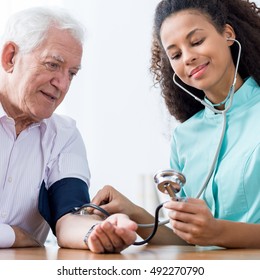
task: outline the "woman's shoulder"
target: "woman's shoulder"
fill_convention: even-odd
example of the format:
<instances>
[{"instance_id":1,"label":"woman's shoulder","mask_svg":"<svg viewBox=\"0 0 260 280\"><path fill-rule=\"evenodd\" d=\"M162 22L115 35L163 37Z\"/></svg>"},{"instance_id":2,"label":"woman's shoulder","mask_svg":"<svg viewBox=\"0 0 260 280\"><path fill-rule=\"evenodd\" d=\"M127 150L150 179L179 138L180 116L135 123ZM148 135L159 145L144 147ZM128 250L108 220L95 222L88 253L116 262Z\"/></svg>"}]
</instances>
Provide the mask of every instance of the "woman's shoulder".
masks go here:
<instances>
[{"instance_id":1,"label":"woman's shoulder","mask_svg":"<svg viewBox=\"0 0 260 280\"><path fill-rule=\"evenodd\" d=\"M175 133L179 133L185 130L185 131L190 129L194 129L194 127L201 125L201 123L204 117L204 114L205 110L203 109L195 114L191 117L185 121L181 123L180 123L175 127L174 132Z\"/></svg>"}]
</instances>

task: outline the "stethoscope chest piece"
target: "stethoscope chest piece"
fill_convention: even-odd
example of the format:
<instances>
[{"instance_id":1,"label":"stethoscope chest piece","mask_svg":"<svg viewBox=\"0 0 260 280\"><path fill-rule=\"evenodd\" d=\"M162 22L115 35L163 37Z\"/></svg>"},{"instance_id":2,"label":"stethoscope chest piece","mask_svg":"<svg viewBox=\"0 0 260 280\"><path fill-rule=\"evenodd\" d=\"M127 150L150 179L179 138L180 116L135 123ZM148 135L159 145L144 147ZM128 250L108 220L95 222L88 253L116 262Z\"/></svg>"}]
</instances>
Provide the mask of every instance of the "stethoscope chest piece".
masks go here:
<instances>
[{"instance_id":1,"label":"stethoscope chest piece","mask_svg":"<svg viewBox=\"0 0 260 280\"><path fill-rule=\"evenodd\" d=\"M174 199L183 186L185 184L186 180L185 176L181 173L171 169L167 170L163 170L158 172L154 175L154 181L157 186L158 189L163 193L169 194L172 199Z\"/></svg>"}]
</instances>

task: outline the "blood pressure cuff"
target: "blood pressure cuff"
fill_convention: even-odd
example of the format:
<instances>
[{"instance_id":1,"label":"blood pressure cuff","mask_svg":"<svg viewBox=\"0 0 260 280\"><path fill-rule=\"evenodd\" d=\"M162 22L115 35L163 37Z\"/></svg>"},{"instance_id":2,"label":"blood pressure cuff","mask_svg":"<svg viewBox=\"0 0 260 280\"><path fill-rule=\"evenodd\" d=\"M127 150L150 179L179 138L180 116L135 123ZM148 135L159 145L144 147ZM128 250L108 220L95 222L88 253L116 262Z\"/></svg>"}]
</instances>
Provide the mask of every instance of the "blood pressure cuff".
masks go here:
<instances>
[{"instance_id":1,"label":"blood pressure cuff","mask_svg":"<svg viewBox=\"0 0 260 280\"><path fill-rule=\"evenodd\" d=\"M47 190L45 186L45 182L42 183L39 195L38 208L39 212L48 223L54 235L56 235L55 227L58 220L60 218L64 215L73 211L75 207L79 207L85 204L90 202L90 199L87 184L83 180L76 178L65 178L56 182Z\"/></svg>"}]
</instances>

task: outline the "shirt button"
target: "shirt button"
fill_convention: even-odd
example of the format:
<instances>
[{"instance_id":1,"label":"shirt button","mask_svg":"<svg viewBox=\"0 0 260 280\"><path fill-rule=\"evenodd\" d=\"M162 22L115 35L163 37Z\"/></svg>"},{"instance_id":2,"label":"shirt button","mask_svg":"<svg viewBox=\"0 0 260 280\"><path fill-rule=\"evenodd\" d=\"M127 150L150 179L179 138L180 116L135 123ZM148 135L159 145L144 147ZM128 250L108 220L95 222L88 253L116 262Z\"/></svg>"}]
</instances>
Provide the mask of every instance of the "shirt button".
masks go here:
<instances>
[{"instance_id":1,"label":"shirt button","mask_svg":"<svg viewBox=\"0 0 260 280\"><path fill-rule=\"evenodd\" d=\"M7 213L5 212L1 212L1 218L5 218L7 215Z\"/></svg>"},{"instance_id":2,"label":"shirt button","mask_svg":"<svg viewBox=\"0 0 260 280\"><path fill-rule=\"evenodd\" d=\"M9 183L13 182L12 181L12 177L9 177L8 180Z\"/></svg>"}]
</instances>

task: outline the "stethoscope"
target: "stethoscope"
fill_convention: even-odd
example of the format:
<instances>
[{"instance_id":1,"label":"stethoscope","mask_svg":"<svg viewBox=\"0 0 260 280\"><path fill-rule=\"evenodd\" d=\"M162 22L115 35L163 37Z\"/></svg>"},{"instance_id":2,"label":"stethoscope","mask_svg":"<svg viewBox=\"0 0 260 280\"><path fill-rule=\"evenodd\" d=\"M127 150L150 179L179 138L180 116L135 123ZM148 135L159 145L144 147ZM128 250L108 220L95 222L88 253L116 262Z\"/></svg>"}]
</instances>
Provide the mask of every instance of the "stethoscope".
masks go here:
<instances>
[{"instance_id":1,"label":"stethoscope","mask_svg":"<svg viewBox=\"0 0 260 280\"><path fill-rule=\"evenodd\" d=\"M223 115L223 124L219 142L215 155L213 159L212 164L204 183L196 196L196 198L200 198L200 197L206 188L213 173L215 169L215 167L222 145L226 129L226 114L231 107L233 102L233 99L235 91L235 86L237 78L238 69L241 55L241 45L239 41L235 39L231 38L227 38L227 40L234 41L238 46L238 54L233 81L228 94L226 98L221 102L217 104L212 104L212 105L208 103L204 100L199 98L192 93L176 81L176 75L174 72L173 79L174 83L183 90L190 95L196 100L216 114L220 114ZM223 110L219 110L214 108L224 104L225 104L225 109Z\"/></svg>"},{"instance_id":2,"label":"stethoscope","mask_svg":"<svg viewBox=\"0 0 260 280\"><path fill-rule=\"evenodd\" d=\"M223 115L223 124L219 142L209 171L204 183L195 198L200 198L202 194L205 190L210 180L215 169L215 167L222 145L226 129L226 115L227 111L231 108L235 91L235 87L240 59L241 55L241 46L240 42L235 39L231 38L226 38L237 43L239 48L238 53L233 82L231 86L228 94L226 98L221 102L217 104L210 104L206 101L197 97L183 86L176 81L176 75L174 72L173 78L173 82L184 91L190 95L196 100L216 114L220 114ZM181 201L185 201L187 198L178 197L177 195L186 182L186 178L182 173L172 169L158 171L154 176L154 182L160 192L164 193L169 195L172 200ZM169 219L160 222L158 218L159 218L159 212L165 202L157 206L155 213L155 222L151 224L138 224L138 227L147 228L153 228L152 233L145 239L139 242L136 242L132 245L141 245L145 244L152 239L156 232L159 226L169 223ZM108 217L110 214L101 207L91 203L89 203L75 208L73 214L85 215L88 213L86 208L90 207L98 210ZM225 104L225 109L221 110L214 108L224 104Z\"/></svg>"}]
</instances>

